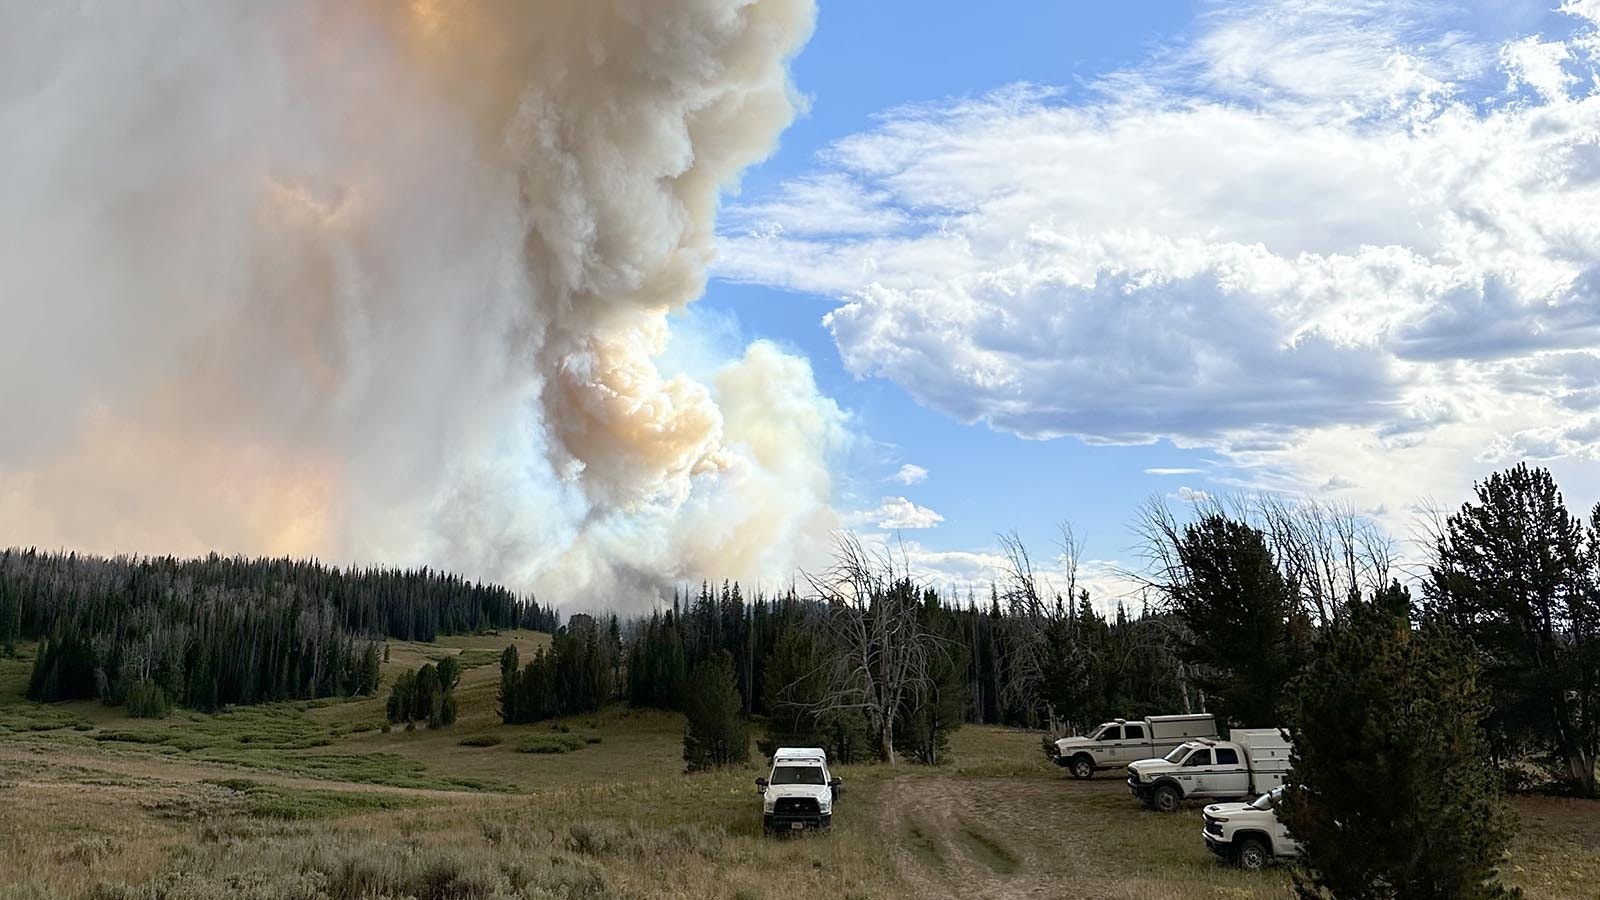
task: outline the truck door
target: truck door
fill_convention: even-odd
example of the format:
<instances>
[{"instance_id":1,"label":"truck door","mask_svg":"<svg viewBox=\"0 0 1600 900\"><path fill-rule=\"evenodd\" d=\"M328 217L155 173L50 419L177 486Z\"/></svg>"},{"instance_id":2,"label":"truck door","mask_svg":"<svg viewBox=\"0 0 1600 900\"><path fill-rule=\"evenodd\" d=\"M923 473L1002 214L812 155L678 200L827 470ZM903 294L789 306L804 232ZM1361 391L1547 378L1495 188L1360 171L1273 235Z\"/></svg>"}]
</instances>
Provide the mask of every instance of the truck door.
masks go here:
<instances>
[{"instance_id":1,"label":"truck door","mask_svg":"<svg viewBox=\"0 0 1600 900\"><path fill-rule=\"evenodd\" d=\"M1182 787L1185 796L1204 792L1204 774L1210 769L1212 762L1212 751L1207 748L1193 750L1185 759L1181 767L1172 774Z\"/></svg>"},{"instance_id":2,"label":"truck door","mask_svg":"<svg viewBox=\"0 0 1600 900\"><path fill-rule=\"evenodd\" d=\"M1124 734L1123 741L1117 751L1116 763L1127 763L1142 759L1149 758L1153 755L1149 744L1146 739L1144 725L1127 724L1124 728Z\"/></svg>"},{"instance_id":3,"label":"truck door","mask_svg":"<svg viewBox=\"0 0 1600 900\"><path fill-rule=\"evenodd\" d=\"M1123 734L1121 726L1109 725L1103 729L1096 739L1097 743L1092 749L1097 765L1104 766L1114 765L1120 761L1119 746Z\"/></svg>"},{"instance_id":4,"label":"truck door","mask_svg":"<svg viewBox=\"0 0 1600 900\"><path fill-rule=\"evenodd\" d=\"M1250 778L1249 773L1237 749L1230 747L1216 747L1213 764L1206 767L1200 774L1200 780L1206 795L1216 797L1242 797L1248 795L1250 788Z\"/></svg>"}]
</instances>

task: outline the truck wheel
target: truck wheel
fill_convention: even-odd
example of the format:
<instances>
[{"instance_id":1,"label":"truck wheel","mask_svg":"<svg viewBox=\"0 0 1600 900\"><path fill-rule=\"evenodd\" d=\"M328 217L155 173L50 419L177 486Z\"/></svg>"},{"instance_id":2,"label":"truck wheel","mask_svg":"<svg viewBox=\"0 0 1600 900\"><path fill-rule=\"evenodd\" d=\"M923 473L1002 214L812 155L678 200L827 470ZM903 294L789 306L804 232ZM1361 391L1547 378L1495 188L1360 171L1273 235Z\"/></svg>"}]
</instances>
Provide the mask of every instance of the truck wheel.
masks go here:
<instances>
[{"instance_id":1,"label":"truck wheel","mask_svg":"<svg viewBox=\"0 0 1600 900\"><path fill-rule=\"evenodd\" d=\"M1155 789L1152 798L1152 805L1154 809L1166 813L1173 813L1178 811L1182 804L1182 796L1176 788L1170 785L1163 785Z\"/></svg>"},{"instance_id":2,"label":"truck wheel","mask_svg":"<svg viewBox=\"0 0 1600 900\"><path fill-rule=\"evenodd\" d=\"M1261 841L1252 838L1243 840L1236 851L1236 862L1242 868L1248 870L1258 870L1264 868L1270 860L1270 854Z\"/></svg>"},{"instance_id":3,"label":"truck wheel","mask_svg":"<svg viewBox=\"0 0 1600 900\"><path fill-rule=\"evenodd\" d=\"M1087 780L1092 778L1095 770L1092 758L1085 756L1080 756L1073 759L1070 768L1071 773L1074 778L1080 780Z\"/></svg>"}]
</instances>

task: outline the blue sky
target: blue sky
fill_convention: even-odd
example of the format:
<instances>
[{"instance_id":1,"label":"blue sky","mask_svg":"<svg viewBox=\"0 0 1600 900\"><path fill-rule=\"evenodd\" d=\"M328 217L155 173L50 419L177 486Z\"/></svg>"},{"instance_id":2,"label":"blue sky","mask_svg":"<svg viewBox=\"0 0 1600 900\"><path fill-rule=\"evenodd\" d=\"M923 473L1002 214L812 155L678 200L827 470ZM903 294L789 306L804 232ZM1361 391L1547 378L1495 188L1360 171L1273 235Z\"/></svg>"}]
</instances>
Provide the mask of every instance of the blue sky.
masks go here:
<instances>
[{"instance_id":1,"label":"blue sky","mask_svg":"<svg viewBox=\"0 0 1600 900\"><path fill-rule=\"evenodd\" d=\"M1491 219L1483 231L1503 235L1534 210L1518 181L1471 184L1470 167L1521 154L1533 117L1565 113L1594 139L1592 3L1352 3L1005 3L823 2L815 34L793 65L794 83L810 104L770 159L747 172L724 214L723 262L690 321L715 318L721 331L776 341L810 359L820 389L852 414L853 449L836 461L837 505L868 531L878 502L900 497L943 518L931 527L902 530L940 573L971 578L1001 530L1015 529L1038 550L1051 547L1057 523L1070 521L1101 572L1132 559L1135 506L1155 496L1183 510L1194 493L1276 491L1351 508L1405 538L1425 502L1460 503L1474 478L1523 456L1552 466L1580 505L1598 493L1586 409L1589 337L1553 340L1551 334L1592 335L1593 271L1549 244L1517 246L1479 267L1458 238L1466 204ZM974 276L1001 289L935 305L947 313L1018 320L992 343L969 323L904 323L919 301ZM941 376L940 352L1000 367L1008 389L988 399L972 379ZM1436 185L1403 170L1448 144L1462 156ZM1408 264L1460 285L1392 289ZM1302 277L1309 318L1275 293L1281 277ZM1016 250L1048 229L1063 257ZM933 272L952 230L964 263ZM906 485L890 478L904 462L926 468L926 480ZM1235 271L1255 265L1267 287L1237 288ZM1093 296L1056 289L1088 272ZM1106 247L1131 230L1156 246ZM1593 237L1581 215L1553 229ZM1074 273L1073 248L1101 258ZM829 225L842 209L862 215L861 224ZM877 363L911 345L916 361ZM853 307L843 323L822 320L843 303ZM1080 168L1109 165L1101 187ZM1536 336L1511 350L1505 330ZM1550 199L1570 215L1578 193ZM852 302L880 290L900 300ZM1560 167L1566 149L1533 163ZM1523 279L1498 300L1492 286ZM1027 316L1052 322L1029 334ZM947 192L940 179L973 181ZM1100 405L1076 396L1104 391Z\"/></svg>"},{"instance_id":2,"label":"blue sky","mask_svg":"<svg viewBox=\"0 0 1600 900\"><path fill-rule=\"evenodd\" d=\"M1057 523L1074 520L1089 554L1118 555L1132 542L1122 521L1146 494L1172 492L1199 476L1147 476L1145 468L1210 468L1205 452L1180 450L1167 443L1109 449L1069 440L1034 441L960 422L919 405L896 385L878 378L858 379L846 372L821 318L833 305L829 299L715 278L691 314L730 313L745 339L767 338L794 347L810 360L821 388L854 415L856 431L867 440L841 464L842 485L856 504L872 507L885 495L904 496L946 517L927 543L948 549L987 547L998 532L1014 529L1043 548L1057 539ZM871 126L878 115L895 107L985 93L1018 82L1072 86L1143 57L1184 32L1199 9L1194 3L1088 4L1018 0L988 4L866 1L822 3L816 33L793 64L794 81L810 108L783 133L779 152L744 175L740 192L755 196L805 172L830 143ZM927 481L903 486L890 478L906 462L929 469Z\"/></svg>"}]
</instances>

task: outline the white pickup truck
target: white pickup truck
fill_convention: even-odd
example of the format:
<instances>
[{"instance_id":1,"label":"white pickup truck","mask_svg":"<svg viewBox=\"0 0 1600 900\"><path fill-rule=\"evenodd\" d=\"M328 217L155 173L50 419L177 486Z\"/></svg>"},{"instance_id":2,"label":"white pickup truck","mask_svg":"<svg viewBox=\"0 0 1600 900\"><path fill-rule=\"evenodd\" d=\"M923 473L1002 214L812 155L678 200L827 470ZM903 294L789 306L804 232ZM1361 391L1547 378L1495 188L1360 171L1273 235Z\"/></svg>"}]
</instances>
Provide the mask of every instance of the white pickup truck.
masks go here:
<instances>
[{"instance_id":1,"label":"white pickup truck","mask_svg":"<svg viewBox=\"0 0 1600 900\"><path fill-rule=\"evenodd\" d=\"M832 776L828 769L825 751L819 748L779 748L774 754L770 776L755 779L758 791L763 796L763 833L809 830L829 830L834 804L842 790L842 779Z\"/></svg>"},{"instance_id":2,"label":"white pickup truck","mask_svg":"<svg viewBox=\"0 0 1600 900\"><path fill-rule=\"evenodd\" d=\"M1089 779L1097 770L1121 767L1135 761L1165 755L1186 741L1199 738L1214 738L1218 735L1214 717L1210 714L1152 716L1134 720L1117 719L1100 725L1086 736L1069 737L1045 742L1045 752L1057 765L1067 768L1076 779Z\"/></svg>"},{"instance_id":3,"label":"white pickup truck","mask_svg":"<svg viewBox=\"0 0 1600 900\"><path fill-rule=\"evenodd\" d=\"M1209 851L1245 869L1260 869L1273 860L1292 858L1299 853L1299 845L1279 819L1276 811L1285 788L1278 787L1249 803L1224 803L1205 806L1202 834Z\"/></svg>"},{"instance_id":4,"label":"white pickup truck","mask_svg":"<svg viewBox=\"0 0 1600 900\"><path fill-rule=\"evenodd\" d=\"M1235 800L1265 793L1283 785L1290 763L1290 743L1281 730L1274 729L1233 729L1228 740L1202 739L1186 742L1162 758L1142 760L1128 765L1130 792L1148 807L1165 812L1178 811L1186 799Z\"/></svg>"}]
</instances>

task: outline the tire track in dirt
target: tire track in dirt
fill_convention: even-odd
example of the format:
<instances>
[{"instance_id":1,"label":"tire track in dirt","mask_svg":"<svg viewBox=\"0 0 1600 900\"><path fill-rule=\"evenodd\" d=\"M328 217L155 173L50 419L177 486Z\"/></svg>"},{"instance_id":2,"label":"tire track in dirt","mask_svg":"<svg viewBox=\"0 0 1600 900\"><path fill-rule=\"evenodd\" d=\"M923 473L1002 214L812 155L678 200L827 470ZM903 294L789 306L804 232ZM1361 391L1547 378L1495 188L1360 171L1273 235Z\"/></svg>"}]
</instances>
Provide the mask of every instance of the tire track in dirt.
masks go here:
<instances>
[{"instance_id":1,"label":"tire track in dirt","mask_svg":"<svg viewBox=\"0 0 1600 900\"><path fill-rule=\"evenodd\" d=\"M1026 842L1017 840L1028 816L1006 809L998 795L1016 793L1004 780L980 780L903 776L887 782L881 796L880 823L884 834L893 836L895 861L917 897L998 900L1059 896L1056 880L1042 871Z\"/></svg>"},{"instance_id":2,"label":"tire track in dirt","mask_svg":"<svg viewBox=\"0 0 1600 900\"><path fill-rule=\"evenodd\" d=\"M1049 898L1100 900L1129 897L1104 870L1106 847L1071 826L1076 817L1100 814L1102 804L1122 810L1126 799L1113 785L1096 785L1089 789L1061 790L1066 786L1042 779L982 778L913 775L894 778L884 784L880 798L880 828L891 844L894 861L916 897L968 900L1038 900Z\"/></svg>"}]
</instances>

